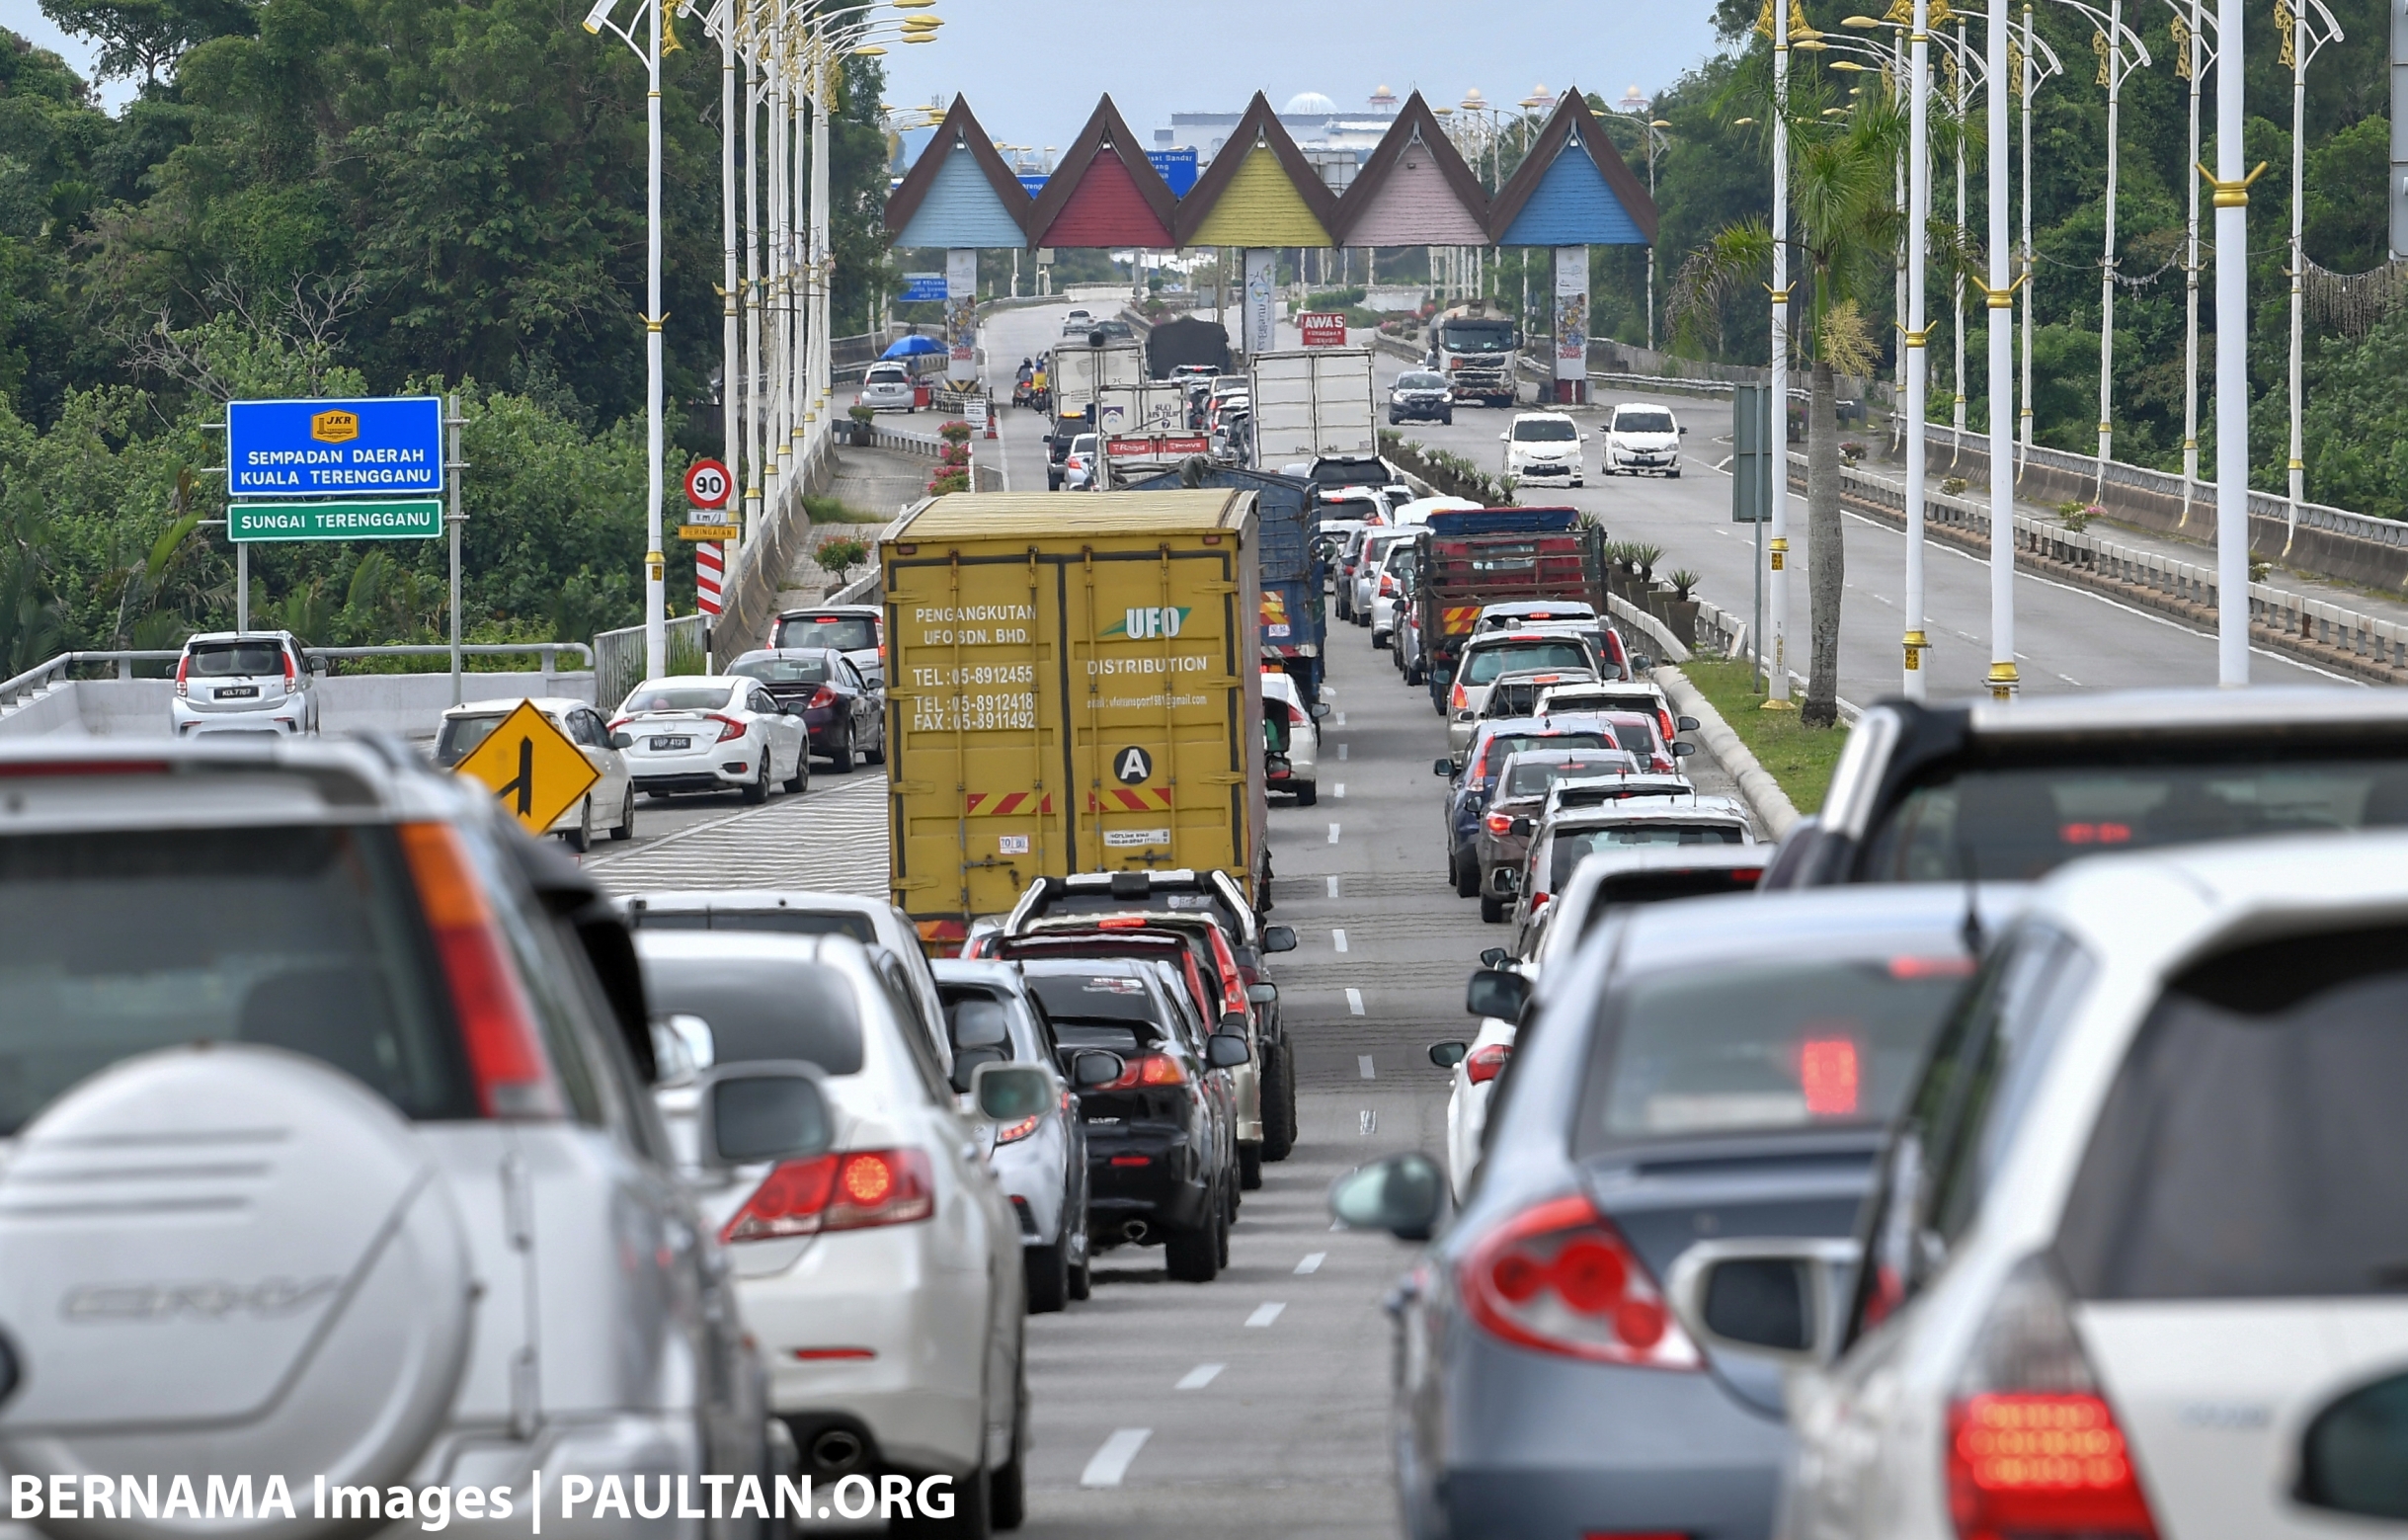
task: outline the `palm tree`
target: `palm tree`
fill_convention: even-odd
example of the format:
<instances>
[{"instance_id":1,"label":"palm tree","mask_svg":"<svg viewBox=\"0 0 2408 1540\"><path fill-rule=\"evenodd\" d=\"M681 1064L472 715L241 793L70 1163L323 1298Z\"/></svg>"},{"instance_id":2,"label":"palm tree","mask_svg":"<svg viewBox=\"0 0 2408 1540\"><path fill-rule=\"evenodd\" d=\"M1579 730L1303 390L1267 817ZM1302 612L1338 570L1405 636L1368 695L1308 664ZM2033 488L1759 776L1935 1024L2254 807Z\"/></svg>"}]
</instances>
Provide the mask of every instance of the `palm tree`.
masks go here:
<instances>
[{"instance_id":1,"label":"palm tree","mask_svg":"<svg viewBox=\"0 0 2408 1540\"><path fill-rule=\"evenodd\" d=\"M1810 398L1807 420L1807 542L1810 635L1809 672L1801 722L1830 726L1837 716L1836 675L1845 572L1835 393L1837 374L1868 374L1880 357L1865 304L1890 284L1902 216L1893 203L1895 168L1908 136L1904 107L1886 91L1866 88L1852 109L1832 107L1832 92L1815 74L1793 75L1785 103L1760 106L1760 113L1787 113L1793 229L1781 236L1755 217L1725 228L1686 260L1676 278L1669 305L1683 340L1718 321L1724 299L1735 288L1769 274L1776 238L1788 241L1794 266L1809 283L1806 320L1792 327L1793 342L1808 363ZM1732 90L1771 103L1769 74L1750 70Z\"/></svg>"}]
</instances>

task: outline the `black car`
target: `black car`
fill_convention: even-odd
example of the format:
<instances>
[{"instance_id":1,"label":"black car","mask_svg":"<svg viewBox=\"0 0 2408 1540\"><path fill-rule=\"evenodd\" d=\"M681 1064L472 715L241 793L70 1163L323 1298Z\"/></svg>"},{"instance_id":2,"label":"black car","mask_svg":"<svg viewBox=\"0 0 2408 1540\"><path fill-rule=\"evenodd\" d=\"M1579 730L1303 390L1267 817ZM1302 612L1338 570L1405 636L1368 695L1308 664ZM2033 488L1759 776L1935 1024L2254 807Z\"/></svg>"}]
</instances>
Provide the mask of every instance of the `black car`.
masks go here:
<instances>
[{"instance_id":1,"label":"black car","mask_svg":"<svg viewBox=\"0 0 2408 1540\"><path fill-rule=\"evenodd\" d=\"M1075 442L1079 437L1091 431L1084 409L1068 411L1056 421L1046 437L1048 490L1060 490L1066 475L1065 461Z\"/></svg>"},{"instance_id":2,"label":"black car","mask_svg":"<svg viewBox=\"0 0 2408 1540\"><path fill-rule=\"evenodd\" d=\"M1452 397L1444 376L1434 371L1412 370L1400 375L1390 389L1387 413L1389 424L1396 425L1406 420L1428 420L1452 425Z\"/></svg>"},{"instance_id":3,"label":"black car","mask_svg":"<svg viewBox=\"0 0 2408 1540\"><path fill-rule=\"evenodd\" d=\"M1208 1282L1219 1272L1237 1181L1232 1135L1210 1077L1250 1057L1243 1034L1216 1034L1196 1042L1182 1013L1149 963L1096 958L1025 962L1024 972L1064 1050L1097 1048L1120 1054L1126 1067L1120 1079L1081 1094L1090 1175L1089 1214L1093 1247L1163 1244L1169 1276L1185 1281Z\"/></svg>"},{"instance_id":4,"label":"black car","mask_svg":"<svg viewBox=\"0 0 2408 1540\"><path fill-rule=\"evenodd\" d=\"M865 679L842 652L827 648L778 648L746 652L728 669L729 675L757 680L781 707L794 706L806 725L810 753L829 760L835 772L849 772L857 754L874 764L883 764L887 753L883 688Z\"/></svg>"}]
</instances>

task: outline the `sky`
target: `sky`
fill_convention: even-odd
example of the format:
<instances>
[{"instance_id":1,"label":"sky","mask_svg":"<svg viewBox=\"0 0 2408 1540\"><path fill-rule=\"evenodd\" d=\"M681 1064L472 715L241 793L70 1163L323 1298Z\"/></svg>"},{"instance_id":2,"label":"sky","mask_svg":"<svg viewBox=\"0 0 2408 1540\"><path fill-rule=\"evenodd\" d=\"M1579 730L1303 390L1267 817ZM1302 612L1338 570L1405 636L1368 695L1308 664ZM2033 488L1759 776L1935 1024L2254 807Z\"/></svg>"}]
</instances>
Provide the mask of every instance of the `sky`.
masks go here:
<instances>
[{"instance_id":1,"label":"sky","mask_svg":"<svg viewBox=\"0 0 2408 1540\"><path fill-rule=\"evenodd\" d=\"M1175 111L1240 111L1257 89L1277 108L1298 92L1319 91L1349 111L1384 83L1401 98L1417 87L1434 106L1455 104L1474 85L1491 102L1515 103L1541 83L1558 92L1569 84L1616 101L1633 83L1651 96L1712 50L1711 0L1215 0L1201 5L1153 0L939 0L933 12L946 22L936 42L920 45L887 44L888 100L899 107L963 93L992 136L1009 143L1066 147L1105 93L1145 139Z\"/></svg>"},{"instance_id":2,"label":"sky","mask_svg":"<svg viewBox=\"0 0 2408 1540\"><path fill-rule=\"evenodd\" d=\"M0 25L28 39L36 46L59 53L72 68L90 81L98 48L61 33L40 10L37 0L0 0ZM106 83L100 94L106 109L115 114L136 93L132 81L121 80Z\"/></svg>"}]
</instances>

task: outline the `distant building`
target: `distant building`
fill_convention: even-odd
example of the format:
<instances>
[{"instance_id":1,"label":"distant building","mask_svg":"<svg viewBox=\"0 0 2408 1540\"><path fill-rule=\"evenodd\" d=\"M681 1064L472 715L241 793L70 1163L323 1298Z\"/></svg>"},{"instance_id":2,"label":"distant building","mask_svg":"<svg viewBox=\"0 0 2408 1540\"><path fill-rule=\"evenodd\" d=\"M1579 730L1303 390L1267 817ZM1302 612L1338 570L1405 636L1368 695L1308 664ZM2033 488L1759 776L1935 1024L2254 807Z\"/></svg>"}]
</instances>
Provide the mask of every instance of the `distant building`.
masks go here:
<instances>
[{"instance_id":1,"label":"distant building","mask_svg":"<svg viewBox=\"0 0 2408 1540\"><path fill-rule=\"evenodd\" d=\"M1328 96L1308 91L1291 98L1277 113L1281 124L1334 192L1349 187L1362 160L1390 129L1401 102L1385 83L1377 87L1362 110L1342 111ZM1194 149L1207 165L1243 118L1243 109L1222 112L1184 112L1171 114L1169 126L1155 129L1151 149Z\"/></svg>"}]
</instances>

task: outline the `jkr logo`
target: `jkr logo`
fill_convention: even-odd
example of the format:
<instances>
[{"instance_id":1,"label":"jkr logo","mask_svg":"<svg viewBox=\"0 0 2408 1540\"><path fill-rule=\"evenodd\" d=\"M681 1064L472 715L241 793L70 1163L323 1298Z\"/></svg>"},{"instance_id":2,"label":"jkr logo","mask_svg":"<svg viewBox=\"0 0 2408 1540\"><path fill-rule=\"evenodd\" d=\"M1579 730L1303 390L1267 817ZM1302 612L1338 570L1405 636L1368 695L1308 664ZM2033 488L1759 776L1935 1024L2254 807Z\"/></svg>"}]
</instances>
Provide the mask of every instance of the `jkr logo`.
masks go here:
<instances>
[{"instance_id":1,"label":"jkr logo","mask_svg":"<svg viewBox=\"0 0 2408 1540\"><path fill-rule=\"evenodd\" d=\"M1100 633L1101 638L1137 640L1159 638L1174 638L1181 634L1186 617L1193 611L1190 608L1140 607L1127 608L1122 620L1106 626Z\"/></svg>"}]
</instances>

